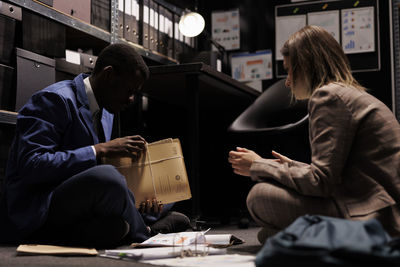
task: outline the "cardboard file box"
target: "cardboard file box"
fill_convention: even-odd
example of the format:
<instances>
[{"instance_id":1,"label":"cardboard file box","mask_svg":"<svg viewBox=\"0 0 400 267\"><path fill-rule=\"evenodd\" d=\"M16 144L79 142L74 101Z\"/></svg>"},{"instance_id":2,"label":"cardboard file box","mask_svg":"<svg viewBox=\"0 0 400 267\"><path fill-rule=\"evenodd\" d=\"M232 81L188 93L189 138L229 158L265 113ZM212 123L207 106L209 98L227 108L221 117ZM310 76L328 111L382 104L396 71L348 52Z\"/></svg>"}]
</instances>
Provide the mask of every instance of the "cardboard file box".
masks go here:
<instances>
[{"instance_id":1,"label":"cardboard file box","mask_svg":"<svg viewBox=\"0 0 400 267\"><path fill-rule=\"evenodd\" d=\"M89 73L91 70L85 66L76 64L69 62L64 59L57 58L55 61L56 78L56 82L64 80L72 80L78 75L81 73Z\"/></svg>"},{"instance_id":2,"label":"cardboard file box","mask_svg":"<svg viewBox=\"0 0 400 267\"><path fill-rule=\"evenodd\" d=\"M79 19L90 24L91 22L91 1L89 0L53 0L53 8L61 12Z\"/></svg>"},{"instance_id":3,"label":"cardboard file box","mask_svg":"<svg viewBox=\"0 0 400 267\"><path fill-rule=\"evenodd\" d=\"M34 0L34 1L43 3L44 4L49 6L53 6L53 0Z\"/></svg>"},{"instance_id":4,"label":"cardboard file box","mask_svg":"<svg viewBox=\"0 0 400 267\"><path fill-rule=\"evenodd\" d=\"M0 62L7 64L7 65L11 63L13 57L13 53L15 44L16 29L17 21L20 21L22 18L22 13L21 8L7 3L0 2Z\"/></svg>"},{"instance_id":5,"label":"cardboard file box","mask_svg":"<svg viewBox=\"0 0 400 267\"><path fill-rule=\"evenodd\" d=\"M0 109L7 110L14 110L15 94L14 72L14 68L11 67L6 65L0 64Z\"/></svg>"},{"instance_id":6,"label":"cardboard file box","mask_svg":"<svg viewBox=\"0 0 400 267\"><path fill-rule=\"evenodd\" d=\"M81 61L81 65L82 65L87 68L93 69L97 60L97 56L91 55L92 54L81 53L80 55Z\"/></svg>"},{"instance_id":7,"label":"cardboard file box","mask_svg":"<svg viewBox=\"0 0 400 267\"><path fill-rule=\"evenodd\" d=\"M18 48L16 48L17 60L17 81L16 98L15 111L18 111L28 100L35 92L40 90L54 83L55 81L55 60L39 55L29 51Z\"/></svg>"},{"instance_id":8,"label":"cardboard file box","mask_svg":"<svg viewBox=\"0 0 400 267\"><path fill-rule=\"evenodd\" d=\"M91 24L100 28L106 31L110 32L110 26L111 8L111 0L91 0Z\"/></svg>"},{"instance_id":9,"label":"cardboard file box","mask_svg":"<svg viewBox=\"0 0 400 267\"><path fill-rule=\"evenodd\" d=\"M7 64L10 64L12 57L12 53L14 49L15 41L15 34L16 22L15 20L2 15L0 15L0 62Z\"/></svg>"},{"instance_id":10,"label":"cardboard file box","mask_svg":"<svg viewBox=\"0 0 400 267\"><path fill-rule=\"evenodd\" d=\"M148 199L151 200L155 198L159 201L164 204L190 199L191 195L189 183L180 143L178 139L165 139L160 141L148 144L147 149L136 162L130 158L108 159L104 159L104 162L116 166L120 173L124 175L126 179L128 187L134 194L136 202L136 207L140 207L140 203Z\"/></svg>"},{"instance_id":11,"label":"cardboard file box","mask_svg":"<svg viewBox=\"0 0 400 267\"><path fill-rule=\"evenodd\" d=\"M22 48L26 50L46 56L52 57L56 57L61 58L65 56L66 40L65 26L53 20L41 16L29 11L26 9L22 9Z\"/></svg>"}]
</instances>

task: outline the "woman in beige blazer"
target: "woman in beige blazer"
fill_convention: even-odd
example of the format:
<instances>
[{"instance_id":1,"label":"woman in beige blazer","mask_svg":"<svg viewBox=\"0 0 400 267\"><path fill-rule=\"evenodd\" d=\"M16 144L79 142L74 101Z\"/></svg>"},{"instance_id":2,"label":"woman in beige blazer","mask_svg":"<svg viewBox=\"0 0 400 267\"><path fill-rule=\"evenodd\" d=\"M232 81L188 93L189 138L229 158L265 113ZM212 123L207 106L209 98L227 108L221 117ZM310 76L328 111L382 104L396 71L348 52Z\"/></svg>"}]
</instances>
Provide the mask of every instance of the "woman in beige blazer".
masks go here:
<instances>
[{"instance_id":1,"label":"woman in beige blazer","mask_svg":"<svg viewBox=\"0 0 400 267\"><path fill-rule=\"evenodd\" d=\"M286 42L281 50L284 57L284 66L288 72L286 83L296 99L309 99L308 109L309 115L309 139L311 147L311 165L290 159L272 150L272 156L276 159L264 159L251 150L238 147L236 151L230 151L228 160L232 165L234 173L250 177L257 182L251 190L247 198L247 206L254 220L263 227L258 236L259 240L263 243L265 239L291 224L296 218L305 214L315 214L357 220L378 219L391 236L400 235L400 130L399 124L392 112L380 101L368 93L352 76L347 58L342 49L330 33L318 26L306 26L291 36Z\"/></svg>"}]
</instances>

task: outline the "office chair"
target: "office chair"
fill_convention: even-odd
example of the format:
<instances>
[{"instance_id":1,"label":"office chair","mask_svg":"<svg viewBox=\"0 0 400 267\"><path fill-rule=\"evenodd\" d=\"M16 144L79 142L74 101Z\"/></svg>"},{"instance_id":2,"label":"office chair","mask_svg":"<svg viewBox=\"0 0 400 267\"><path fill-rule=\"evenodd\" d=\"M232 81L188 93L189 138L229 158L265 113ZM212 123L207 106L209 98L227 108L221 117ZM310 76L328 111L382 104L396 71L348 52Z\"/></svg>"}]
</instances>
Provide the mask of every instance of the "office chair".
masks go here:
<instances>
[{"instance_id":1,"label":"office chair","mask_svg":"<svg viewBox=\"0 0 400 267\"><path fill-rule=\"evenodd\" d=\"M310 156L308 141L308 131L307 127L308 121L307 105L308 101L298 101L293 98L290 89L285 86L285 78L278 81L265 90L244 112L239 115L228 128L228 131L241 140L237 142L243 142L247 141L257 148L259 154L265 156L269 154L272 148L285 155L291 158L306 162ZM238 225L239 228L247 228L249 224L249 214L245 215L245 209L243 209Z\"/></svg>"},{"instance_id":2,"label":"office chair","mask_svg":"<svg viewBox=\"0 0 400 267\"><path fill-rule=\"evenodd\" d=\"M301 100L295 100L292 96L290 89L285 86L285 78L275 83L267 89L229 126L228 131L235 133L254 133L277 134L290 131L308 123L307 105L307 101Z\"/></svg>"}]
</instances>

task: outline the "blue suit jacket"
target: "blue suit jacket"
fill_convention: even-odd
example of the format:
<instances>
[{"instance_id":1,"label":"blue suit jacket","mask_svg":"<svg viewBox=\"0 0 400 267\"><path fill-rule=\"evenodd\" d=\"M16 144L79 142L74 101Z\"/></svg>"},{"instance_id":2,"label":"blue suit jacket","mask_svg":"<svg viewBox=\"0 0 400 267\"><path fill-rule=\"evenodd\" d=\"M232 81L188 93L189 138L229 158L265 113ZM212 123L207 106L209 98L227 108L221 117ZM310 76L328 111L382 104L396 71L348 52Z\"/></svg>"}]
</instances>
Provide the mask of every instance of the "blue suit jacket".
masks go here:
<instances>
[{"instance_id":1,"label":"blue suit jacket","mask_svg":"<svg viewBox=\"0 0 400 267\"><path fill-rule=\"evenodd\" d=\"M41 226L45 221L52 193L57 186L70 177L76 174L96 165L97 161L91 146L98 143L98 138L93 128L93 122L83 81L86 75L81 74L71 81L62 81L54 84L34 94L28 102L21 109L18 114L15 137L11 147L8 161L0 211L0 240L7 242L12 242L20 240L26 237ZM112 128L113 115L103 110L102 122L106 140L110 140Z\"/></svg>"}]
</instances>

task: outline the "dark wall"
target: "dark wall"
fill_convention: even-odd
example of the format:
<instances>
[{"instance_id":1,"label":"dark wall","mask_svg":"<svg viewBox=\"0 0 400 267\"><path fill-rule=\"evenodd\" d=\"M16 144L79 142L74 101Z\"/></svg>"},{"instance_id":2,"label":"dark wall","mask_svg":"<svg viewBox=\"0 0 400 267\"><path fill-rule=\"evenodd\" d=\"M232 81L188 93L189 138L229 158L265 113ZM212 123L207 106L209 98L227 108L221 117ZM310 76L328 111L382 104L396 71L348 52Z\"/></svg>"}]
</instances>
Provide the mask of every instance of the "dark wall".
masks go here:
<instances>
[{"instance_id":1,"label":"dark wall","mask_svg":"<svg viewBox=\"0 0 400 267\"><path fill-rule=\"evenodd\" d=\"M227 10L235 8L239 8L240 15L241 43L240 42L241 50L229 52L228 53L243 51L249 52L266 49L270 49L275 53L275 31L274 14L276 5L292 4L290 0L270 0L266 1L258 0L234 0L221 2L215 1L204 0L199 2L199 12L205 15L207 31L211 32L211 12L214 10ZM391 81L390 46L390 28L389 1L381 0L379 3L379 28L380 40L381 62L381 71L358 72L353 74L361 84L370 89L370 93L374 95L386 104L390 108L392 108ZM203 37L199 37L199 49L203 50L210 49L210 44ZM267 87L277 80L275 79L263 82L263 89L269 88Z\"/></svg>"},{"instance_id":2,"label":"dark wall","mask_svg":"<svg viewBox=\"0 0 400 267\"><path fill-rule=\"evenodd\" d=\"M290 1L280 0L257 1L251 0L232 0L221 3L216 1L200 1L199 8L199 12L205 15L207 30L211 33L211 12L214 10L218 11L239 8L240 15L241 43L241 47L240 51L251 51L270 49L275 53L275 29L274 14L276 5L290 4ZM293 131L284 133L271 135L263 134L232 134L231 139L227 140L232 148L236 146L243 146L254 150L264 157L270 157L270 153L271 149L278 151L294 159L306 162L310 160L310 155L308 137L308 126L306 125ZM380 47L381 59L381 69L377 71L360 72L354 73L355 78L363 85L369 89L369 92L386 104L390 108L392 108L391 81L390 40L389 1L383 0L379 1L379 24L380 44L375 47ZM226 172L221 179L222 183L230 182L234 188L230 189L231 197L226 196L227 202L232 201L237 208L243 208L246 194L244 191L249 187L245 180L247 178L231 174L226 167ZM202 35L199 39L199 50L205 50L210 49L210 44ZM263 82L263 89L267 90L269 86L276 82L279 79L275 78L274 79Z\"/></svg>"},{"instance_id":3,"label":"dark wall","mask_svg":"<svg viewBox=\"0 0 400 267\"><path fill-rule=\"evenodd\" d=\"M230 124L226 120L222 121L214 117L224 114L224 104L222 101L218 112L212 110L202 111L200 115L201 125L199 134L201 139L200 164L200 185L201 213L206 219L210 217L218 217L223 220L243 215L246 211L246 197L249 190L254 183L247 177L240 177L234 174L227 160L229 150L233 149L237 146L244 147L254 150L265 158L271 157L270 150L275 150L296 160L308 162L310 157L308 138L308 125L304 125L296 130L279 134L226 134L225 129ZM216 1L204 0L198 2L198 11L206 17L206 30L211 33L211 12L238 8L240 12L241 42L241 51L252 51L268 49L275 51L275 31L274 14L276 5L289 4L290 0L272 0L264 1L246 0ZM170 137L185 136L187 130L184 124L188 112L177 107L149 101L149 109L143 112L144 122L138 123L131 115L129 125L136 125L135 133L143 134L150 142L161 138ZM381 38L380 48L381 52L381 70L377 71L361 73L354 73L355 77L375 95L391 108L391 85L388 1L380 0L380 7L379 30ZM210 50L210 44L202 34L198 40L198 50ZM264 91L279 79L275 78L262 83ZM182 143L184 153L191 149L190 144L185 143L184 137ZM183 203L177 204L184 209L189 208ZM226 115L225 119L231 117L232 113ZM215 130L224 128L224 132ZM171 117L175 123L171 124Z\"/></svg>"}]
</instances>

